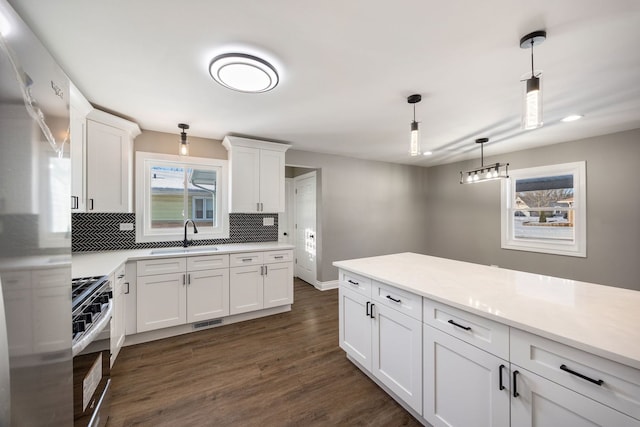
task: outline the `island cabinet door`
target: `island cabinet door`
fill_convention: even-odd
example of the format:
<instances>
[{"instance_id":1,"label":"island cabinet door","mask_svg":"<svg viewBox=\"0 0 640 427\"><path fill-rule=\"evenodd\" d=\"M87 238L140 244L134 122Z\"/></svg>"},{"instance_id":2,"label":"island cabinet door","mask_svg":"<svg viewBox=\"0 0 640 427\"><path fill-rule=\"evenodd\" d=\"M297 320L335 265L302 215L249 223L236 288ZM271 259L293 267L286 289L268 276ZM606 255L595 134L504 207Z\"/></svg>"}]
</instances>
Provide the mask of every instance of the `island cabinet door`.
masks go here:
<instances>
[{"instance_id":1,"label":"island cabinet door","mask_svg":"<svg viewBox=\"0 0 640 427\"><path fill-rule=\"evenodd\" d=\"M512 364L514 391L511 401L511 408L512 426L524 427L545 426L580 427L606 426L617 427L640 427L640 420L634 419L596 401L519 367Z\"/></svg>"},{"instance_id":2,"label":"island cabinet door","mask_svg":"<svg viewBox=\"0 0 640 427\"><path fill-rule=\"evenodd\" d=\"M372 373L377 378L417 412L422 414L422 323L418 320L382 304L376 304L370 309L372 320Z\"/></svg>"},{"instance_id":3,"label":"island cabinet door","mask_svg":"<svg viewBox=\"0 0 640 427\"><path fill-rule=\"evenodd\" d=\"M350 357L364 368L370 371L372 366L371 357L371 330L372 320L369 314L371 304L369 298L351 290L340 286L339 291L339 345Z\"/></svg>"},{"instance_id":4,"label":"island cabinet door","mask_svg":"<svg viewBox=\"0 0 640 427\"><path fill-rule=\"evenodd\" d=\"M428 325L424 325L423 339L424 345L424 418L435 427L506 427L510 427L509 363L489 353ZM537 424L543 426L562 425L562 424L542 424ZM513 427L520 427L524 424L512 423Z\"/></svg>"}]
</instances>

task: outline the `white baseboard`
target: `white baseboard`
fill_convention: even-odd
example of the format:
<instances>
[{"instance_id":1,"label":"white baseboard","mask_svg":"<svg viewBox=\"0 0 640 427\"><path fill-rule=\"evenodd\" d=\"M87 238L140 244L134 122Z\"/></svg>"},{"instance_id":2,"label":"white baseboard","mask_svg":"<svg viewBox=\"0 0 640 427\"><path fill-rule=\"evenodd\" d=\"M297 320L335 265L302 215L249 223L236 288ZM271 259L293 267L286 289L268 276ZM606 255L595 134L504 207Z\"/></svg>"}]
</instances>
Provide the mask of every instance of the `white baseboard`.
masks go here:
<instances>
[{"instance_id":1,"label":"white baseboard","mask_svg":"<svg viewBox=\"0 0 640 427\"><path fill-rule=\"evenodd\" d=\"M324 282L316 281L315 288L322 291L334 289L337 289L339 286L339 280L334 280L330 281L326 281Z\"/></svg>"}]
</instances>

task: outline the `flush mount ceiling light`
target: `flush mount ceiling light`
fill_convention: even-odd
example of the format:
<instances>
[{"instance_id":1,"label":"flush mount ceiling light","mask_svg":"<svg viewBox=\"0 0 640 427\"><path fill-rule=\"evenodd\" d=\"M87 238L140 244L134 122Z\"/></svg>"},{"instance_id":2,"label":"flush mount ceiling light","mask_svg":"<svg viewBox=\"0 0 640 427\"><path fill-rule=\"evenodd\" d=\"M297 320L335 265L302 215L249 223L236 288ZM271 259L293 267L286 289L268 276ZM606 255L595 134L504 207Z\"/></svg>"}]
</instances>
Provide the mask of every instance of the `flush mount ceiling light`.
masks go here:
<instances>
[{"instance_id":1,"label":"flush mount ceiling light","mask_svg":"<svg viewBox=\"0 0 640 427\"><path fill-rule=\"evenodd\" d=\"M271 64L264 60L253 55L238 53L228 53L217 56L213 59L209 67L210 74L214 80L223 86L236 91L252 93L259 93L268 91L276 87L279 81L279 77L277 71Z\"/></svg>"},{"instance_id":2,"label":"flush mount ceiling light","mask_svg":"<svg viewBox=\"0 0 640 427\"><path fill-rule=\"evenodd\" d=\"M483 152L483 147L484 143L488 142L489 138L478 138L475 142L480 144L481 148L481 167L479 168L464 172L460 171L460 184L467 184L499 179L508 178L508 163L504 164L497 163L488 165L484 165Z\"/></svg>"},{"instance_id":3,"label":"flush mount ceiling light","mask_svg":"<svg viewBox=\"0 0 640 427\"><path fill-rule=\"evenodd\" d=\"M420 149L420 140L419 127L418 123L415 118L415 104L421 102L421 94L415 94L408 97L407 100L408 104L413 104L413 120L410 127L411 131L410 136L410 156L417 156L421 154Z\"/></svg>"},{"instance_id":4,"label":"flush mount ceiling light","mask_svg":"<svg viewBox=\"0 0 640 427\"><path fill-rule=\"evenodd\" d=\"M523 81L524 85L523 111L522 116L522 128L528 130L537 128L543 126L542 115L542 98L541 73L535 74L534 67L533 47L539 45L546 40L546 31L539 30L528 34L521 38L520 43L520 47L524 49L531 49L531 77Z\"/></svg>"},{"instance_id":5,"label":"flush mount ceiling light","mask_svg":"<svg viewBox=\"0 0 640 427\"><path fill-rule=\"evenodd\" d=\"M187 124L181 123L177 125L182 131L180 135L179 148L179 155L184 156L188 156L189 154L189 144L185 130L189 129L189 125Z\"/></svg>"}]
</instances>

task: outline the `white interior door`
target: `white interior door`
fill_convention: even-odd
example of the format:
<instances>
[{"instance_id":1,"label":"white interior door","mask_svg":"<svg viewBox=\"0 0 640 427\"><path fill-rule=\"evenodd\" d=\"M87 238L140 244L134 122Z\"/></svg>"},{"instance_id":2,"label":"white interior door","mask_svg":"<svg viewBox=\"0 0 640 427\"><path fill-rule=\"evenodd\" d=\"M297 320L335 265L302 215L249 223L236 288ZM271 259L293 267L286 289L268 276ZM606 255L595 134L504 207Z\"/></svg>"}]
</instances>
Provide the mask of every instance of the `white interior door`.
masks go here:
<instances>
[{"instance_id":1,"label":"white interior door","mask_svg":"<svg viewBox=\"0 0 640 427\"><path fill-rule=\"evenodd\" d=\"M295 256L296 260L295 269L295 275L306 282L315 286L316 280L316 247L317 243L316 228L316 172L314 171L294 178L295 222L294 226L295 242Z\"/></svg>"}]
</instances>

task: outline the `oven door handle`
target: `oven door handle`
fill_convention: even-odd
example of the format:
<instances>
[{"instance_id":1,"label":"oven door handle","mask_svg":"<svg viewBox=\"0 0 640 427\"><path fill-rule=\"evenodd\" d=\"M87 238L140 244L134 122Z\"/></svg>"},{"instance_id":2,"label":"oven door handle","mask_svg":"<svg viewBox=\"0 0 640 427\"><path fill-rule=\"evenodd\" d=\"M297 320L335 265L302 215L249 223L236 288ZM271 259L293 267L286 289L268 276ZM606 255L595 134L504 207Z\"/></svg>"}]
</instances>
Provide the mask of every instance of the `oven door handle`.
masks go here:
<instances>
[{"instance_id":1,"label":"oven door handle","mask_svg":"<svg viewBox=\"0 0 640 427\"><path fill-rule=\"evenodd\" d=\"M89 331L78 341L72 346L72 357L74 357L78 354L82 352L105 328L109 323L111 319L112 315L113 305L110 299L107 309L102 311L100 317L97 322L93 323Z\"/></svg>"}]
</instances>

